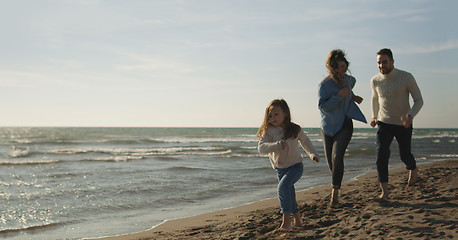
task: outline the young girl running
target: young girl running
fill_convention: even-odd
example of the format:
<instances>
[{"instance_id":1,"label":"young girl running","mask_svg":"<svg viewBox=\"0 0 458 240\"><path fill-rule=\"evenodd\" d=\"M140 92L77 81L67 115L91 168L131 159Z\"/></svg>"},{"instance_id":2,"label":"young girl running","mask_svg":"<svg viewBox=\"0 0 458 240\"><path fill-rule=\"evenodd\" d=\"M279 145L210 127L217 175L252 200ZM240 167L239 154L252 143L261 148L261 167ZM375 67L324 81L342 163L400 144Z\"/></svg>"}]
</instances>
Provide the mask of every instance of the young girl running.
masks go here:
<instances>
[{"instance_id":1,"label":"young girl running","mask_svg":"<svg viewBox=\"0 0 458 240\"><path fill-rule=\"evenodd\" d=\"M268 153L271 165L276 170L279 183L278 186L278 196L283 216L281 225L279 231L289 231L292 229L291 218L291 214L294 218L294 225L300 227L302 223L296 199L294 184L301 178L303 171L302 155L298 145L298 141L309 156L314 162L319 162L319 155L308 137L299 125L291 122L291 117L289 108L285 100L278 99L273 101L266 107L264 120L256 135L259 137L258 150L261 153Z\"/></svg>"}]
</instances>

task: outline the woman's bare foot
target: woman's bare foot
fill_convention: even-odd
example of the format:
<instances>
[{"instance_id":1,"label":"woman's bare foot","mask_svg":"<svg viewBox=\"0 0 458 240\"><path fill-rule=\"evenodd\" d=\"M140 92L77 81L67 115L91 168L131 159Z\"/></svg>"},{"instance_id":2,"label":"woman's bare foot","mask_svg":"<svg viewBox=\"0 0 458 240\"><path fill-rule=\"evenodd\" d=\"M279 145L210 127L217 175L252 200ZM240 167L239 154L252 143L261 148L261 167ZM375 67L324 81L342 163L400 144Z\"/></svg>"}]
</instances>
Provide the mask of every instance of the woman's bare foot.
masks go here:
<instances>
[{"instance_id":1,"label":"woman's bare foot","mask_svg":"<svg viewBox=\"0 0 458 240\"><path fill-rule=\"evenodd\" d=\"M301 227L303 223L302 222L301 217L299 212L295 214L294 217L294 226L297 227Z\"/></svg>"},{"instance_id":2,"label":"woman's bare foot","mask_svg":"<svg viewBox=\"0 0 458 240\"><path fill-rule=\"evenodd\" d=\"M379 196L380 199L383 200L388 200L390 192L388 189L388 183L386 182L382 182L381 181L380 186L382 190L382 192Z\"/></svg>"},{"instance_id":3,"label":"woman's bare foot","mask_svg":"<svg viewBox=\"0 0 458 240\"><path fill-rule=\"evenodd\" d=\"M417 168L413 170L411 170L410 169L409 174L408 185L410 186L414 185L417 182L418 178L418 173Z\"/></svg>"},{"instance_id":4,"label":"woman's bare foot","mask_svg":"<svg viewBox=\"0 0 458 240\"><path fill-rule=\"evenodd\" d=\"M330 205L332 206L336 206L339 204L339 200L338 196L339 194L339 190L338 188L334 188L332 189L331 198Z\"/></svg>"},{"instance_id":5,"label":"woman's bare foot","mask_svg":"<svg viewBox=\"0 0 458 240\"><path fill-rule=\"evenodd\" d=\"M380 194L379 197L382 201L383 200L387 201L389 198L389 192L387 192Z\"/></svg>"}]
</instances>

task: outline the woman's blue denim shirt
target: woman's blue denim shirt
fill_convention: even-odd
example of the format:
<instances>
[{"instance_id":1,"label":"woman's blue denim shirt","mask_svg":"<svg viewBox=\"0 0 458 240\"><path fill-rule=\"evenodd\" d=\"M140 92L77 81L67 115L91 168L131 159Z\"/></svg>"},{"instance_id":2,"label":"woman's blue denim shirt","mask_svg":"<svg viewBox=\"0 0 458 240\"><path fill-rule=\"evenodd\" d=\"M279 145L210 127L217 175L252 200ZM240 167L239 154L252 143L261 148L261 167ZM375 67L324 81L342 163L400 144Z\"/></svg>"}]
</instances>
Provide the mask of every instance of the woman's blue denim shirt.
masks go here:
<instances>
[{"instance_id":1,"label":"woman's blue denim shirt","mask_svg":"<svg viewBox=\"0 0 458 240\"><path fill-rule=\"evenodd\" d=\"M366 119L359 108L353 100L353 92L344 97L337 96L338 92L342 89L332 78L328 77L319 84L319 100L318 107L321 113L322 120L321 121L322 128L325 134L329 136L334 136L342 127L346 116L353 119L366 123ZM345 74L344 79L347 88L353 89L356 82L355 78Z\"/></svg>"}]
</instances>

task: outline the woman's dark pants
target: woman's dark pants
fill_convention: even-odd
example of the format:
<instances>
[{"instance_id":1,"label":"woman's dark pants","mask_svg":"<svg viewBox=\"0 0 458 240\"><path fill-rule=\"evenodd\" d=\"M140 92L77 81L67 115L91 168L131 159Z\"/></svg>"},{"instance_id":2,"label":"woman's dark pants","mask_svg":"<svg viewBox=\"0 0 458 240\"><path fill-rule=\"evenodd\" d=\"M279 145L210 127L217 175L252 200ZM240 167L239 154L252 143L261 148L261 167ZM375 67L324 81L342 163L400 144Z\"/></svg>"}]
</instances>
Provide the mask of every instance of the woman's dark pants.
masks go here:
<instances>
[{"instance_id":1,"label":"woman's dark pants","mask_svg":"<svg viewBox=\"0 0 458 240\"><path fill-rule=\"evenodd\" d=\"M327 135L322 131L323 142L328 166L332 174L332 187L335 188L340 189L343 176L344 172L344 158L345 152L350 141L352 136L353 130L353 121L349 118L345 118L344 123L341 129L332 137Z\"/></svg>"}]
</instances>

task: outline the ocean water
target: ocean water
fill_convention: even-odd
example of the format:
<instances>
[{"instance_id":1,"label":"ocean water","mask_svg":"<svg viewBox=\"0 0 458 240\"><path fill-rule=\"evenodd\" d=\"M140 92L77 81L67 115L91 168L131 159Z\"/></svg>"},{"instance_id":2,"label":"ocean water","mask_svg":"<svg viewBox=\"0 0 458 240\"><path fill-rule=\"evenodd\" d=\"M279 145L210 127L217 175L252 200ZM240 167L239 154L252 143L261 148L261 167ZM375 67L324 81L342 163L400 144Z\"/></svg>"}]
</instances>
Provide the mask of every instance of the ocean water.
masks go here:
<instances>
[{"instance_id":1,"label":"ocean water","mask_svg":"<svg viewBox=\"0 0 458 240\"><path fill-rule=\"evenodd\" d=\"M266 155L257 152L256 128L0 128L0 238L9 239L75 239L125 234L147 230L167 220L191 216L269 198L276 197L276 176ZM441 159L458 158L458 129L415 129L413 137L413 152L419 164ZM344 181L375 170L375 129L356 129L346 154ZM317 128L304 129L322 156L320 163L315 163L308 158L304 158L304 175L295 187L299 190L330 183L330 174L325 161L320 133ZM397 143L393 141L390 167L402 167L397 150Z\"/></svg>"}]
</instances>

